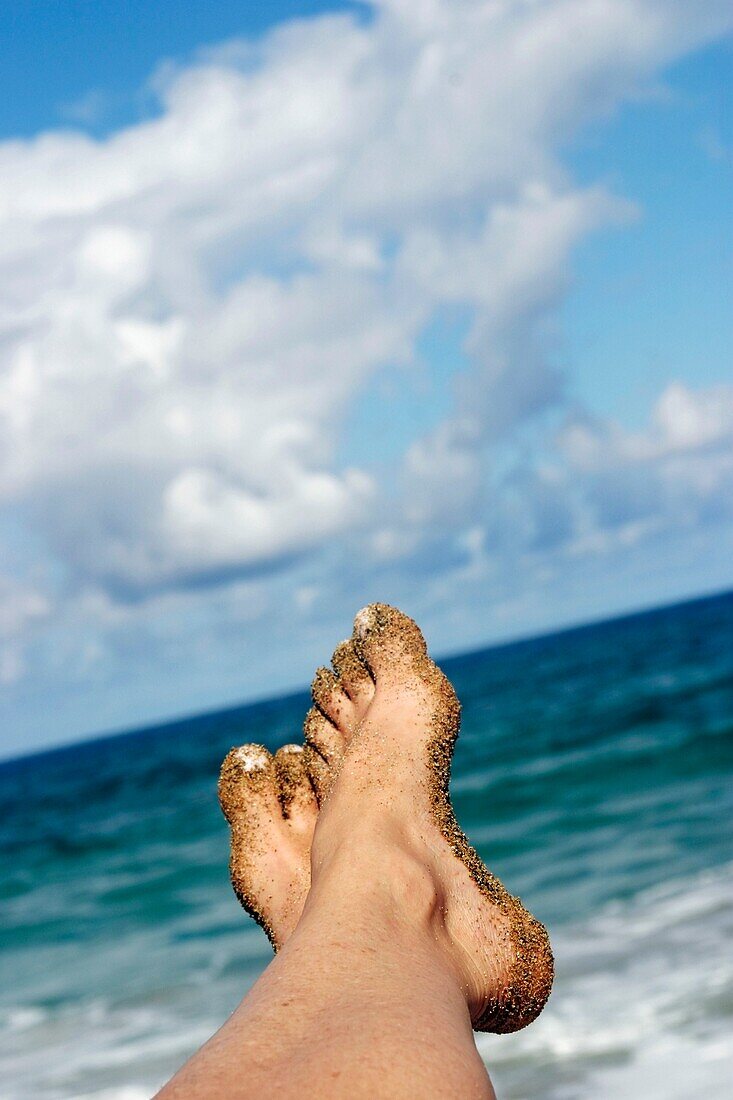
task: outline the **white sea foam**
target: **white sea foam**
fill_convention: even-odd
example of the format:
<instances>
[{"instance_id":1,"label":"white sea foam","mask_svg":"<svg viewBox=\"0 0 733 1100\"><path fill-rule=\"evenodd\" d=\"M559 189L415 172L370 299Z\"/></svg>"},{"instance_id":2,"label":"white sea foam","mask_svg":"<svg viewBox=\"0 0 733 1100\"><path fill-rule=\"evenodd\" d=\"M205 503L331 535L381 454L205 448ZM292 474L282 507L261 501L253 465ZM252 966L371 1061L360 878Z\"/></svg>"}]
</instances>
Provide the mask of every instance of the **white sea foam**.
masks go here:
<instances>
[{"instance_id":1,"label":"white sea foam","mask_svg":"<svg viewBox=\"0 0 733 1100\"><path fill-rule=\"evenodd\" d=\"M478 1044L503 1100L540 1096L567 1100L624 1096L644 1100L688 1100L691 1095L705 1095L708 1100L728 1098L733 1071L733 1043L730 1038L733 1009L733 959L728 948L733 936L733 865L650 890L623 904L615 904L589 920L569 926L553 936L557 959L556 987L546 1012L526 1031L510 1037L481 1036Z\"/></svg>"},{"instance_id":2,"label":"white sea foam","mask_svg":"<svg viewBox=\"0 0 733 1100\"><path fill-rule=\"evenodd\" d=\"M0 1012L0 1019L2 1022L2 1028L10 1032L18 1032L35 1026L43 1020L47 1014L42 1008L35 1007L19 1007Z\"/></svg>"},{"instance_id":3,"label":"white sea foam","mask_svg":"<svg viewBox=\"0 0 733 1100\"><path fill-rule=\"evenodd\" d=\"M149 1100L150 1092L148 1088L142 1087L117 1086L110 1089L86 1093L77 1095L73 1100Z\"/></svg>"},{"instance_id":4,"label":"white sea foam","mask_svg":"<svg viewBox=\"0 0 733 1100\"><path fill-rule=\"evenodd\" d=\"M586 919L552 931L558 971L555 991L545 1013L527 1030L515 1036L479 1036L479 1047L491 1071L500 1100L619 1100L687 1100L695 1094L714 1100L727 1098L733 1073L733 1051L730 1039L733 1010L733 959L728 948L733 937L733 864L649 890ZM133 1004L102 998L54 1007L19 1006L4 1013L0 1048L5 1100L144 1100L221 1024L241 993L242 974L230 972L235 960L224 947L222 956L211 960L211 979L193 989L190 984L161 991Z\"/></svg>"}]
</instances>

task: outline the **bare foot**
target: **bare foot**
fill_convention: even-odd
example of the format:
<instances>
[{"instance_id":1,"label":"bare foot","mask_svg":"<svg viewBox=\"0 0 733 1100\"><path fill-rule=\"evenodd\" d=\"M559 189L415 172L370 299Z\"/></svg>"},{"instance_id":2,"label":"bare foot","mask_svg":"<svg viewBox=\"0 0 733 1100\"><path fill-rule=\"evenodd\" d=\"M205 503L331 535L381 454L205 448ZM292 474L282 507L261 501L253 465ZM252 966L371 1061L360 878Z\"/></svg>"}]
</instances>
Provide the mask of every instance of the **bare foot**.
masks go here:
<instances>
[{"instance_id":1,"label":"bare foot","mask_svg":"<svg viewBox=\"0 0 733 1100\"><path fill-rule=\"evenodd\" d=\"M335 673L320 669L313 684L315 706L306 720L306 759L322 802L313 840L312 859L313 883L347 852L347 863L380 867L379 874L395 883L394 896L409 904L402 884L427 876L437 918L436 934L442 941L465 994L475 1029L506 1033L524 1027L539 1014L549 994L553 976L553 960L546 931L486 868L456 823L447 792L451 761L459 724L459 705L449 681L428 657L423 637L415 623L394 608L376 603L356 616L353 640L336 649Z\"/></svg>"},{"instance_id":2,"label":"bare foot","mask_svg":"<svg viewBox=\"0 0 733 1100\"><path fill-rule=\"evenodd\" d=\"M219 798L222 809L231 827L231 850L230 869L233 888L242 905L265 930L275 950L282 946L294 929L301 915L310 884L310 851L318 810L315 794L305 766L302 745L285 745L273 756L262 746L253 744L231 749L222 766L219 781Z\"/></svg>"},{"instance_id":3,"label":"bare foot","mask_svg":"<svg viewBox=\"0 0 733 1100\"><path fill-rule=\"evenodd\" d=\"M336 647L331 669L319 668L312 684L314 704L305 721L305 747L287 746L273 757L258 745L232 750L221 769L220 801L232 828L232 882L243 905L264 928L276 949L286 942L302 914L312 877L338 847L353 850L363 836L384 872L416 882L407 862L429 875L439 908L447 949L459 973L476 1029L502 1032L518 1030L537 1016L550 992L553 970L552 957L545 930L485 867L457 825L448 796L449 771L461 710L451 686L427 655L423 637L414 622L387 605L373 605L357 615L353 638ZM314 839L317 810L313 787L323 810Z\"/></svg>"}]
</instances>

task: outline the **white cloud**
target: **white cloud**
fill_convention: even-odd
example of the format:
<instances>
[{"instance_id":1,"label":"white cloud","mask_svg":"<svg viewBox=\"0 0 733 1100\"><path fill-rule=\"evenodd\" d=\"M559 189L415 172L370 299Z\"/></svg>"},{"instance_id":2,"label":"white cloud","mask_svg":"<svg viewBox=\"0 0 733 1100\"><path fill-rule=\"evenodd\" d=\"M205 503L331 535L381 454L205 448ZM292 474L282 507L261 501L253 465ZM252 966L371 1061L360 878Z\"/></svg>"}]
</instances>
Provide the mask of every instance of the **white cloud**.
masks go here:
<instances>
[{"instance_id":1,"label":"white cloud","mask_svg":"<svg viewBox=\"0 0 733 1100\"><path fill-rule=\"evenodd\" d=\"M557 439L560 452L567 462L565 478L591 511L591 525L601 547L610 538L640 538L650 529L695 525L712 520L733 518L733 386L722 385L695 392L678 383L671 383L660 395L651 411L649 426L642 431L627 431L615 423L582 418L569 421Z\"/></svg>"},{"instance_id":2,"label":"white cloud","mask_svg":"<svg viewBox=\"0 0 733 1100\"><path fill-rule=\"evenodd\" d=\"M559 440L561 448L573 466L580 470L604 470L618 466L631 466L699 453L711 455L719 451L726 455L733 446L733 386L720 385L696 392L674 381L661 393L652 410L648 428L640 432L626 431L619 425L595 422L589 419L574 419L564 427Z\"/></svg>"},{"instance_id":3,"label":"white cloud","mask_svg":"<svg viewBox=\"0 0 733 1100\"><path fill-rule=\"evenodd\" d=\"M20 679L25 670L25 645L29 630L33 625L46 619L51 612L51 607L46 596L31 584L12 577L0 574L0 684L10 685Z\"/></svg>"},{"instance_id":4,"label":"white cloud","mask_svg":"<svg viewBox=\"0 0 733 1100\"><path fill-rule=\"evenodd\" d=\"M450 512L460 559L476 560L484 545L527 546L573 528L575 513L555 475L538 468L507 483L492 531L475 520L489 510L486 451L560 402L564 386L547 353L555 309L563 298L571 249L595 227L633 215L632 208L600 187L578 187L563 168L561 150L578 128L636 94L660 66L733 24L727 3L705 0L690 10L674 0L470 0L384 0L366 22L341 14L281 26L257 42L232 43L202 55L197 64L160 74L161 115L98 140L65 130L0 145L0 501L32 533L69 589L100 588L113 598L140 598L262 572L339 541L367 564L450 550L437 526ZM400 504L387 501L392 475L383 483L337 459L346 414L375 373L414 361L418 334L438 309L455 304L468 311L467 370L458 383L455 408L432 435L406 442ZM719 434L719 401L669 390L657 408L652 436L634 441L609 429L566 427L563 446L567 467L588 470L610 430L617 459L639 447L678 455ZM713 499L703 472L688 465L679 481Z\"/></svg>"}]
</instances>

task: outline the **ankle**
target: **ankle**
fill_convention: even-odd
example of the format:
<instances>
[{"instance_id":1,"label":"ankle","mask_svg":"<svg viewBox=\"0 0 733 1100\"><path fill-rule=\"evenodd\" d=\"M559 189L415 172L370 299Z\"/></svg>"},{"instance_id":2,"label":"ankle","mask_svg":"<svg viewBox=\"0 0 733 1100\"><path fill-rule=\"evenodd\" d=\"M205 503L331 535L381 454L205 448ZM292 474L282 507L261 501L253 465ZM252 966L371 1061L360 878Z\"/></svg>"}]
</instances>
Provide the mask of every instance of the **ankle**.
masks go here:
<instances>
[{"instance_id":1,"label":"ankle","mask_svg":"<svg viewBox=\"0 0 733 1100\"><path fill-rule=\"evenodd\" d=\"M474 1020L480 1017L489 995L501 990L502 950L488 963L478 968L456 933L455 916L434 849L426 843L418 823L400 821L382 808L376 818L367 812L347 828L317 831L312 850L312 884L305 912L319 919L324 915L342 929L361 930L375 942L392 942L416 957L430 958L431 965L459 988Z\"/></svg>"},{"instance_id":2,"label":"ankle","mask_svg":"<svg viewBox=\"0 0 733 1100\"><path fill-rule=\"evenodd\" d=\"M313 840L310 901L314 905L327 898L330 906L337 897L339 906L367 913L369 921L384 920L426 935L433 940L444 921L445 899L439 882L426 861L421 840L405 836L404 824L393 823L383 812L375 822L364 816L337 836L320 836Z\"/></svg>"}]
</instances>

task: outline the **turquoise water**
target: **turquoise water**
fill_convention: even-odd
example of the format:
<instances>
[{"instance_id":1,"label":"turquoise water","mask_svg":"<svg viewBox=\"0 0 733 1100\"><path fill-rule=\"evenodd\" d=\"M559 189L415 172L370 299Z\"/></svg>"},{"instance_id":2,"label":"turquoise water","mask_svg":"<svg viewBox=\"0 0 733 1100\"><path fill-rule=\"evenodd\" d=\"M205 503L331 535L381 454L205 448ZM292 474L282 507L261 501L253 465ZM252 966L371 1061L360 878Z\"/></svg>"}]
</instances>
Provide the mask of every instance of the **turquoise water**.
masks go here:
<instances>
[{"instance_id":1,"label":"turquoise water","mask_svg":"<svg viewBox=\"0 0 733 1100\"><path fill-rule=\"evenodd\" d=\"M721 1098L729 1095L733 1069L733 854L730 835L733 806L733 594L449 660L444 665L465 705L452 789L459 819L486 860L550 927L557 958L557 982L550 1004L538 1022L520 1035L478 1039L501 1098ZM221 1023L271 956L264 936L241 911L227 884L227 831L216 804L217 767L228 748L245 740L275 746L297 737L308 698L300 695L7 763L0 768L0 1091L5 1100L87 1097L135 1100L148 1096Z\"/></svg>"}]
</instances>

